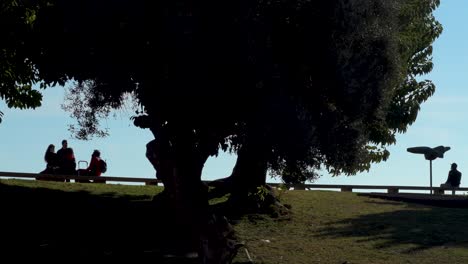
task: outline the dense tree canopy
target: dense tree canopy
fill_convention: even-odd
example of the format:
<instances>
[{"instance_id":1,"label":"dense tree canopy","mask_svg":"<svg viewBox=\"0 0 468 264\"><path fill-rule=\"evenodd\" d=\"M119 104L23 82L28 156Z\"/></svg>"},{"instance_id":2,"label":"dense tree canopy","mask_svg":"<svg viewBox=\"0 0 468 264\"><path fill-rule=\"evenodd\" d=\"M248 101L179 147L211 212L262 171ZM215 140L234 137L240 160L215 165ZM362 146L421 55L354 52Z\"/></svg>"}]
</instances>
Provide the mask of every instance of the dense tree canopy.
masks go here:
<instances>
[{"instance_id":1,"label":"dense tree canopy","mask_svg":"<svg viewBox=\"0 0 468 264\"><path fill-rule=\"evenodd\" d=\"M11 1L2 2L1 32L8 37L3 44L0 94L10 107L34 107L40 105L40 93L31 89L32 83L42 81L42 87L73 80L77 86L71 91L67 107L77 119L76 136L85 139L91 135L106 135L99 128L99 119L106 116L112 108L118 108L130 93L140 107L135 125L152 129L155 136L166 134L169 141L188 136L204 155L216 154L219 147L236 151L242 147L253 149L264 164L275 171L307 178L323 165L333 173L352 174L369 168L370 163L385 160L389 155L384 146L394 143L396 133L405 131L416 118L420 104L434 92L434 85L428 80L418 82L417 77L432 70L432 43L442 30L432 13L440 2L436 0L386 1L256 1L206 2L164 1L151 8L147 1L77 1L47 0Z\"/></svg>"},{"instance_id":2,"label":"dense tree canopy","mask_svg":"<svg viewBox=\"0 0 468 264\"><path fill-rule=\"evenodd\" d=\"M431 14L439 1L386 1L299 1L206 3L162 2L148 14L149 3L142 1L99 2L87 1L13 1L3 4L2 32L11 36L3 52L1 95L12 107L38 106L40 95L31 89L31 84L41 80L47 85L74 80L78 83L74 93L87 92L86 103L74 108L79 121L78 138L102 133L97 127L99 118L105 116L111 108L119 107L125 94L132 93L151 122L137 123L155 130L161 127L192 130L200 140L211 141L205 148L211 154L216 153L218 146L228 143L236 150L248 138L255 137L263 139L268 162L274 170L287 166L311 168L324 164L335 173L352 173L368 168L370 162L385 159L389 153L376 149L395 141L395 132L403 132L415 120L420 104L434 92L434 85L429 81L418 82L415 77L431 70L432 43L442 30Z\"/></svg>"}]
</instances>

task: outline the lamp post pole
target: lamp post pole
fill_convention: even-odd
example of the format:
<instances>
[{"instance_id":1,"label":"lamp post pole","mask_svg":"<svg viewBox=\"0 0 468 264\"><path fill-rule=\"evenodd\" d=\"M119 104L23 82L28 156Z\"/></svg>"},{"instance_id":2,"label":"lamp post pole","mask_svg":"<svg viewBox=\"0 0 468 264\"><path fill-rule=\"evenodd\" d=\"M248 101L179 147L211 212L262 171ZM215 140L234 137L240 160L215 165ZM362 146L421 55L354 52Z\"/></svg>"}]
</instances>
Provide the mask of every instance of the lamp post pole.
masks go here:
<instances>
[{"instance_id":1,"label":"lamp post pole","mask_svg":"<svg viewBox=\"0 0 468 264\"><path fill-rule=\"evenodd\" d=\"M431 196L434 192L433 193L432 178L432 160L436 159L437 158L442 158L444 157L444 153L451 149L450 147L442 146L438 146L434 148L432 148L424 146L419 146L421 147L415 147L407 148L407 151L411 153L420 154L424 154L425 159L430 161L430 192Z\"/></svg>"},{"instance_id":2,"label":"lamp post pole","mask_svg":"<svg viewBox=\"0 0 468 264\"><path fill-rule=\"evenodd\" d=\"M430 188L430 192L431 196L433 194L432 185L432 160L430 160L430 186L431 190Z\"/></svg>"}]
</instances>

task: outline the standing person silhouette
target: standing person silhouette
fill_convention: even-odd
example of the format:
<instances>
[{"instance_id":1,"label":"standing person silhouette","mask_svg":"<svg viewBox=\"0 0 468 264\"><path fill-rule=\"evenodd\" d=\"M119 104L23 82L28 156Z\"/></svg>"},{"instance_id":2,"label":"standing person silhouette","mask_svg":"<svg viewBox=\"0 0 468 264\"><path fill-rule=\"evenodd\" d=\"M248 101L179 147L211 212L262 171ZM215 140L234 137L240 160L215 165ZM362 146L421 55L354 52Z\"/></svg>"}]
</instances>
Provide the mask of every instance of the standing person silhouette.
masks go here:
<instances>
[{"instance_id":1,"label":"standing person silhouette","mask_svg":"<svg viewBox=\"0 0 468 264\"><path fill-rule=\"evenodd\" d=\"M62 140L62 148L57 151L57 159L58 165L60 169L61 174L62 173L66 158L65 159L67 148L68 150L68 145L67 140Z\"/></svg>"},{"instance_id":2,"label":"standing person silhouette","mask_svg":"<svg viewBox=\"0 0 468 264\"><path fill-rule=\"evenodd\" d=\"M61 149L57 151L57 156L59 167L59 172L60 174L69 175L74 175L76 172L76 163L74 155L73 149L68 147L68 143L67 140L62 140L62 147ZM69 178L68 180L67 178L66 182L70 182Z\"/></svg>"}]
</instances>

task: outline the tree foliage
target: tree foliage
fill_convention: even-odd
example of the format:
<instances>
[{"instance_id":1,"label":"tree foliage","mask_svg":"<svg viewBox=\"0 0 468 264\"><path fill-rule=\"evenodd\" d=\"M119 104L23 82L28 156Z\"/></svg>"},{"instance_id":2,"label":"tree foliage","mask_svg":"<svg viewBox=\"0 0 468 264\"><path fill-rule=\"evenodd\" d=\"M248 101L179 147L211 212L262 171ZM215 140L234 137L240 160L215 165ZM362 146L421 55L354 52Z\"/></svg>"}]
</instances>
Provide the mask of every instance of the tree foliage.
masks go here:
<instances>
[{"instance_id":1,"label":"tree foliage","mask_svg":"<svg viewBox=\"0 0 468 264\"><path fill-rule=\"evenodd\" d=\"M160 1L152 7L148 1L99 1L55 0L46 2L33 1L19 9L1 9L10 15L5 21L25 30L15 31L15 48L7 49L4 56L8 60L16 59L13 80L23 86L39 80L48 85L74 80L78 84L72 93L78 99L66 107L78 120L78 136L83 139L90 135L104 133L97 124L111 109L120 107L126 94L132 93L141 107L134 122L138 126L151 129L155 136L166 135L165 140L174 142L186 137L199 155L215 155L219 149L237 151L241 148L247 148L273 171L295 171L309 176L323 166L333 173L351 174L368 169L371 163L385 160L389 153L384 147L395 142L395 133L404 132L415 119L420 105L435 91L431 81L418 81L417 77L432 70L432 43L442 30L431 14L439 3L435 0L380 1L304 1L211 1L200 3L181 1ZM27 13L35 7L33 16L13 16L14 12Z\"/></svg>"},{"instance_id":2,"label":"tree foliage","mask_svg":"<svg viewBox=\"0 0 468 264\"><path fill-rule=\"evenodd\" d=\"M389 100L381 116L369 128L370 133L367 147L369 151L367 161L362 164L362 168L368 170L372 162L379 162L387 159L390 153L387 151L385 146L396 143L396 133L404 133L415 120L420 109L420 105L430 97L435 92L435 85L429 80L420 80L420 76L429 73L432 69L433 65L432 60L432 44L442 31L442 25L433 17L433 12L441 2L438 0L412 0L402 2L398 18L399 21L398 26L399 55L402 66L401 71L401 80L390 92Z\"/></svg>"},{"instance_id":3,"label":"tree foliage","mask_svg":"<svg viewBox=\"0 0 468 264\"><path fill-rule=\"evenodd\" d=\"M407 128L415 121L420 108L421 103L427 100L435 92L435 85L429 80L419 81L417 77L428 73L433 69L432 56L432 44L442 31L442 26L435 19L432 13L439 4L439 1L419 1L414 0L406 2L400 15L401 24L400 27L400 40L403 44L400 49L402 60L407 63L404 80L395 90L389 108L386 118L388 127L393 134L390 138L389 142L395 142L394 136L395 132L406 132Z\"/></svg>"},{"instance_id":4,"label":"tree foliage","mask_svg":"<svg viewBox=\"0 0 468 264\"><path fill-rule=\"evenodd\" d=\"M29 51L25 45L25 41L26 35L32 31L36 17L41 1L24 1L6 0L0 3L0 32L2 39L0 49L0 98L6 101L8 107L18 108L22 109L27 108L34 108L40 106L42 97L39 91L33 89L32 85L40 80L33 62L29 56Z\"/></svg>"},{"instance_id":5,"label":"tree foliage","mask_svg":"<svg viewBox=\"0 0 468 264\"><path fill-rule=\"evenodd\" d=\"M324 163L327 168L334 174L353 174L370 168L371 163L379 162L388 158L389 154L385 147L396 142L395 134L405 132L409 126L415 121L421 104L429 98L435 91L435 85L429 80L419 80L419 76L429 73L432 69L432 44L442 31L442 26L435 19L432 13L439 4L438 0L431 0L425 1L413 0L411 1L394 2L398 7L398 21L396 25L397 31L394 36L397 40L398 54L397 58L399 78L395 79L394 86L383 90L386 94L379 108L375 109L373 118L364 121L365 126L359 132L367 139L356 145L359 150L350 152L357 154L359 158L350 160L348 155L339 151L333 151L346 159L342 167L336 165L336 161L330 164ZM295 172L298 178L303 178L308 173L313 180L313 172L318 168L301 166L305 169ZM279 170L290 170L283 165ZM320 164L324 160L318 159L321 161L308 164ZM302 168L294 164L291 168ZM379 28L386 30L385 26Z\"/></svg>"}]
</instances>

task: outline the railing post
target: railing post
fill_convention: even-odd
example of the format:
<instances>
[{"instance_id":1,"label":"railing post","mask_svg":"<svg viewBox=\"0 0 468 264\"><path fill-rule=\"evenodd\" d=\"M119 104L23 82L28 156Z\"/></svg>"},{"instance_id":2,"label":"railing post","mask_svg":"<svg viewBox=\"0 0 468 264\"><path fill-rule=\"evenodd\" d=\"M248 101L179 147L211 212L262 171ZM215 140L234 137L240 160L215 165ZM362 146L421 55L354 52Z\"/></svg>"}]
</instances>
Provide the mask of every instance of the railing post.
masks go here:
<instances>
[{"instance_id":1,"label":"railing post","mask_svg":"<svg viewBox=\"0 0 468 264\"><path fill-rule=\"evenodd\" d=\"M158 181L153 181L155 180L151 181L145 181L145 185L158 185Z\"/></svg>"},{"instance_id":2,"label":"railing post","mask_svg":"<svg viewBox=\"0 0 468 264\"><path fill-rule=\"evenodd\" d=\"M399 189L397 188L391 187L393 188L388 188L387 191L387 193L392 194L397 194L399 193Z\"/></svg>"},{"instance_id":3,"label":"railing post","mask_svg":"<svg viewBox=\"0 0 468 264\"><path fill-rule=\"evenodd\" d=\"M455 188L452 188L452 195L456 195L456 191L457 187L453 187Z\"/></svg>"},{"instance_id":4,"label":"railing post","mask_svg":"<svg viewBox=\"0 0 468 264\"><path fill-rule=\"evenodd\" d=\"M347 186L348 187L341 187L341 192L352 192L352 188Z\"/></svg>"},{"instance_id":5,"label":"railing post","mask_svg":"<svg viewBox=\"0 0 468 264\"><path fill-rule=\"evenodd\" d=\"M298 184L294 185L294 190L305 190L305 185L303 184Z\"/></svg>"},{"instance_id":6,"label":"railing post","mask_svg":"<svg viewBox=\"0 0 468 264\"><path fill-rule=\"evenodd\" d=\"M432 188L434 189L434 194L441 195L445 194L445 190L444 189L439 187Z\"/></svg>"}]
</instances>

